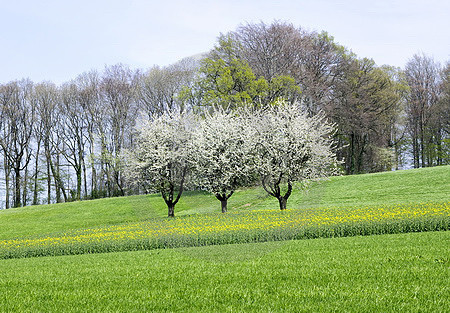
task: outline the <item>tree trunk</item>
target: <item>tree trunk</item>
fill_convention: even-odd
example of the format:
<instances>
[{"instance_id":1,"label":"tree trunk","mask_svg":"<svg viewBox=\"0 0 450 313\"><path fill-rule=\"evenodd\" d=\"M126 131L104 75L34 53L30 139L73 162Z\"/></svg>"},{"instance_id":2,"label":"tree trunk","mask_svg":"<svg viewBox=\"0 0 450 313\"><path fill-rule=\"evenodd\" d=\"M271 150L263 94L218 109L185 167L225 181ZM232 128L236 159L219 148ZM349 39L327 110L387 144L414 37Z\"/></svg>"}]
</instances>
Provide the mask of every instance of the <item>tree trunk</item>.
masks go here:
<instances>
[{"instance_id":1,"label":"tree trunk","mask_svg":"<svg viewBox=\"0 0 450 313\"><path fill-rule=\"evenodd\" d=\"M5 181L5 194L5 209L9 209L10 207L10 174L11 170L8 163L7 157L5 155L4 159Z\"/></svg>"},{"instance_id":2,"label":"tree trunk","mask_svg":"<svg viewBox=\"0 0 450 313\"><path fill-rule=\"evenodd\" d=\"M117 187L119 188L118 191L118 195L123 196L125 195L125 193L121 183L120 177L120 173L119 172L115 170L114 172L114 176L116 183ZM116 193L117 195L117 192Z\"/></svg>"},{"instance_id":3,"label":"tree trunk","mask_svg":"<svg viewBox=\"0 0 450 313\"><path fill-rule=\"evenodd\" d=\"M81 196L82 182L82 172L81 167L79 167L76 169L77 183L77 187L76 200L79 201L81 200Z\"/></svg>"},{"instance_id":4,"label":"tree trunk","mask_svg":"<svg viewBox=\"0 0 450 313\"><path fill-rule=\"evenodd\" d=\"M61 190L59 172L59 168L55 169L55 167L52 160L51 159L50 164L51 168L54 179L55 188L56 198L56 203L61 203Z\"/></svg>"},{"instance_id":5,"label":"tree trunk","mask_svg":"<svg viewBox=\"0 0 450 313\"><path fill-rule=\"evenodd\" d=\"M348 150L347 157L347 166L346 173L347 175L354 174L354 153L355 137L354 133L351 133L350 138L350 146Z\"/></svg>"},{"instance_id":6,"label":"tree trunk","mask_svg":"<svg viewBox=\"0 0 450 313\"><path fill-rule=\"evenodd\" d=\"M217 199L221 202L221 207L222 213L226 213L227 211L227 202L229 198L233 195L234 191L229 191L231 192L227 195L226 191L223 191L223 193L216 193L215 195Z\"/></svg>"},{"instance_id":7,"label":"tree trunk","mask_svg":"<svg viewBox=\"0 0 450 313\"><path fill-rule=\"evenodd\" d=\"M424 134L423 123L421 118L420 123L420 148L421 166L422 168L426 167L425 150Z\"/></svg>"},{"instance_id":8,"label":"tree trunk","mask_svg":"<svg viewBox=\"0 0 450 313\"><path fill-rule=\"evenodd\" d=\"M59 186L63 195L64 201L65 202L67 202L68 197L65 189L64 188L64 184L61 178L61 170L60 157L58 153L57 155L57 169L59 184ZM70 187L68 182L68 190L70 190ZM69 172L67 175L69 181Z\"/></svg>"},{"instance_id":9,"label":"tree trunk","mask_svg":"<svg viewBox=\"0 0 450 313\"><path fill-rule=\"evenodd\" d=\"M111 166L109 166L109 163L106 163L106 167L105 165L106 171L106 177L107 195L108 197L112 197L113 195L113 193L111 181L112 181L111 176Z\"/></svg>"},{"instance_id":10,"label":"tree trunk","mask_svg":"<svg viewBox=\"0 0 450 313\"><path fill-rule=\"evenodd\" d=\"M57 204L62 202L61 196L61 192L62 192L64 199L65 202L67 202L67 195L65 191L63 183L60 176L59 159L58 155L57 157L57 163L55 166L50 158L50 167L53 174L54 179L55 183L56 200Z\"/></svg>"},{"instance_id":11,"label":"tree trunk","mask_svg":"<svg viewBox=\"0 0 450 313\"><path fill-rule=\"evenodd\" d=\"M91 168L91 198L94 199L98 197L97 182L97 178L95 164L94 143L94 141L92 131L90 131L89 134L90 155L89 159Z\"/></svg>"},{"instance_id":12,"label":"tree trunk","mask_svg":"<svg viewBox=\"0 0 450 313\"><path fill-rule=\"evenodd\" d=\"M395 162L395 170L399 170L400 157L399 152L399 148L398 143L395 143L394 146Z\"/></svg>"},{"instance_id":13,"label":"tree trunk","mask_svg":"<svg viewBox=\"0 0 450 313\"><path fill-rule=\"evenodd\" d=\"M442 151L442 140L440 131L438 131L436 135L437 139L437 164L438 166L443 164L442 159L443 154Z\"/></svg>"},{"instance_id":14,"label":"tree trunk","mask_svg":"<svg viewBox=\"0 0 450 313\"><path fill-rule=\"evenodd\" d=\"M174 217L174 213L175 205L176 204L171 203L167 204L168 206L168 217Z\"/></svg>"},{"instance_id":15,"label":"tree trunk","mask_svg":"<svg viewBox=\"0 0 450 313\"><path fill-rule=\"evenodd\" d=\"M51 202L51 178L50 165L50 161L47 157L47 204L50 204Z\"/></svg>"},{"instance_id":16,"label":"tree trunk","mask_svg":"<svg viewBox=\"0 0 450 313\"><path fill-rule=\"evenodd\" d=\"M279 204L280 206L280 210L286 210L287 206L287 199L285 197L279 196L281 197L278 197Z\"/></svg>"},{"instance_id":17,"label":"tree trunk","mask_svg":"<svg viewBox=\"0 0 450 313\"><path fill-rule=\"evenodd\" d=\"M22 206L26 206L27 204L28 186L28 166L26 166L25 169L23 183L22 201Z\"/></svg>"},{"instance_id":18,"label":"tree trunk","mask_svg":"<svg viewBox=\"0 0 450 313\"><path fill-rule=\"evenodd\" d=\"M20 163L17 167L17 164L15 169L14 167L15 177L15 183L14 202L14 207L20 207L21 205L21 192L20 185L21 181L20 172Z\"/></svg>"},{"instance_id":19,"label":"tree trunk","mask_svg":"<svg viewBox=\"0 0 450 313\"><path fill-rule=\"evenodd\" d=\"M82 196L82 187L83 174L84 172L84 191L85 197L87 194L87 190L86 173L86 169L84 159L84 146L85 146L83 141L82 138L84 138L83 133L79 134L77 138L78 150L78 159L80 175L80 186L78 196L78 200L81 200Z\"/></svg>"},{"instance_id":20,"label":"tree trunk","mask_svg":"<svg viewBox=\"0 0 450 313\"><path fill-rule=\"evenodd\" d=\"M420 166L419 147L418 139L414 137L414 144L413 149L414 147L414 166L415 168L419 168Z\"/></svg>"},{"instance_id":21,"label":"tree trunk","mask_svg":"<svg viewBox=\"0 0 450 313\"><path fill-rule=\"evenodd\" d=\"M87 198L88 197L87 186L87 179L86 166L84 158L82 160L83 175L84 185L84 198Z\"/></svg>"},{"instance_id":22,"label":"tree trunk","mask_svg":"<svg viewBox=\"0 0 450 313\"><path fill-rule=\"evenodd\" d=\"M108 163L106 159L106 153L107 149L105 140L105 136L103 132L100 133L101 139L101 144L100 165L100 183L99 190L101 193L103 198L107 193L107 196L110 196L109 178L108 171L108 167L107 165ZM106 181L105 179L106 176Z\"/></svg>"},{"instance_id":23,"label":"tree trunk","mask_svg":"<svg viewBox=\"0 0 450 313\"><path fill-rule=\"evenodd\" d=\"M32 205L37 205L39 201L38 196L38 178L39 170L38 172L39 162L39 155L41 143L41 140L38 140L37 145L37 151L35 157L35 169L33 195L33 200Z\"/></svg>"},{"instance_id":24,"label":"tree trunk","mask_svg":"<svg viewBox=\"0 0 450 313\"><path fill-rule=\"evenodd\" d=\"M91 169L91 198L94 199L98 198L97 182L96 171L94 163L93 162Z\"/></svg>"},{"instance_id":25,"label":"tree trunk","mask_svg":"<svg viewBox=\"0 0 450 313\"><path fill-rule=\"evenodd\" d=\"M361 135L359 138L358 149L359 149L357 158L356 167L356 171L358 174L363 172L363 160L365 148L366 140L367 135L363 135L361 139Z\"/></svg>"},{"instance_id":26,"label":"tree trunk","mask_svg":"<svg viewBox=\"0 0 450 313\"><path fill-rule=\"evenodd\" d=\"M219 200L221 201L221 205L222 213L226 213L227 211L227 199L222 199L224 200Z\"/></svg>"},{"instance_id":27,"label":"tree trunk","mask_svg":"<svg viewBox=\"0 0 450 313\"><path fill-rule=\"evenodd\" d=\"M104 161L103 160L103 155L101 158L100 171L99 182L99 186L98 190L100 195L99 197L103 197L102 198L106 196L108 191L107 184L108 184L106 178L106 166Z\"/></svg>"},{"instance_id":28,"label":"tree trunk","mask_svg":"<svg viewBox=\"0 0 450 313\"><path fill-rule=\"evenodd\" d=\"M61 199L60 185L59 180L57 177L58 176L53 175L54 179L55 189L56 199L56 203L60 203L62 202Z\"/></svg>"}]
</instances>

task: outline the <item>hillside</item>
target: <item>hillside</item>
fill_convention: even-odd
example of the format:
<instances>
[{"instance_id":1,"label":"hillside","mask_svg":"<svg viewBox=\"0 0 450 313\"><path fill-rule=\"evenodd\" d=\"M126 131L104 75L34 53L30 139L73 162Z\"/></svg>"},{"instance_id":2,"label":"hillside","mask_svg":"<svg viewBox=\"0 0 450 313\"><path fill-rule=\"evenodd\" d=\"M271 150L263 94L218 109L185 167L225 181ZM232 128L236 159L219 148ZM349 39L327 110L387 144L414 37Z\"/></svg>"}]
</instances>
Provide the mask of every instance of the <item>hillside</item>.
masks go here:
<instances>
[{"instance_id":1,"label":"hillside","mask_svg":"<svg viewBox=\"0 0 450 313\"><path fill-rule=\"evenodd\" d=\"M295 190L288 202L288 208L334 207L384 205L406 203L414 203L434 201L446 201L450 199L450 166L438 167L359 175L335 177L323 183L313 185L307 193ZM164 218L167 213L165 205L160 195L147 195L122 197L58 204L33 206L0 211L0 239L5 239L51 233L83 228L110 225L147 220L151 218ZM229 200L229 209L236 210L265 209L278 207L277 200L267 195L262 188L249 188L237 191ZM212 195L202 192L185 192L176 208L176 215L180 216L189 214L219 212L219 202Z\"/></svg>"},{"instance_id":2,"label":"hillside","mask_svg":"<svg viewBox=\"0 0 450 313\"><path fill-rule=\"evenodd\" d=\"M308 193L294 192L288 204L288 210L280 212L276 200L266 196L262 188L250 188L237 191L230 202L230 213L220 214L219 203L214 197L202 192L187 192L177 207L178 218L167 218L165 205L159 195L136 196L11 209L0 213L0 311L11 312L57 311L70 312L112 311L123 312L159 311L198 312L212 311L281 312L302 310L308 312L330 312L339 308L345 311L380 312L440 312L449 305L448 277L450 213L449 190L450 166L442 167L332 178L323 184L313 186Z\"/></svg>"}]
</instances>

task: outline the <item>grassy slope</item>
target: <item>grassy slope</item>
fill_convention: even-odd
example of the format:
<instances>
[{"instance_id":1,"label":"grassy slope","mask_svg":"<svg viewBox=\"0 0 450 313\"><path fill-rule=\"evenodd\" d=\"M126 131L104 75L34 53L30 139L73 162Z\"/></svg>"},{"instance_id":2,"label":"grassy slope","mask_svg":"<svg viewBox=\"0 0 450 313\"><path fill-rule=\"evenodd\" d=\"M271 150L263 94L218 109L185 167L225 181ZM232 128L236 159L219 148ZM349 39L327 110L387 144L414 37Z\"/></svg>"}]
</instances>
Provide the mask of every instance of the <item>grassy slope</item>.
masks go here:
<instances>
[{"instance_id":1,"label":"grassy slope","mask_svg":"<svg viewBox=\"0 0 450 313\"><path fill-rule=\"evenodd\" d=\"M300 191L294 192L288 203L289 208L301 208L319 206L347 206L378 205L411 202L446 201L450 200L450 166L351 176L334 177L329 181L313 186L309 192L304 194ZM0 239L28 236L72 229L91 227L143 220L150 218L166 216L167 212L163 201L159 195L146 195L104 199L60 204L34 206L0 211ZM278 206L276 199L270 197L260 188L250 188L238 191L229 200L229 209L255 209L274 208ZM219 202L211 195L201 192L190 192L184 194L176 208L176 214L180 215L211 212L219 212Z\"/></svg>"},{"instance_id":2,"label":"grassy slope","mask_svg":"<svg viewBox=\"0 0 450 313\"><path fill-rule=\"evenodd\" d=\"M209 312L322 312L441 312L450 306L449 275L449 254L450 232L409 233L408 234L309 240L162 250L11 260L0 260L0 311L15 312L53 311L57 312L147 312L152 311Z\"/></svg>"}]
</instances>

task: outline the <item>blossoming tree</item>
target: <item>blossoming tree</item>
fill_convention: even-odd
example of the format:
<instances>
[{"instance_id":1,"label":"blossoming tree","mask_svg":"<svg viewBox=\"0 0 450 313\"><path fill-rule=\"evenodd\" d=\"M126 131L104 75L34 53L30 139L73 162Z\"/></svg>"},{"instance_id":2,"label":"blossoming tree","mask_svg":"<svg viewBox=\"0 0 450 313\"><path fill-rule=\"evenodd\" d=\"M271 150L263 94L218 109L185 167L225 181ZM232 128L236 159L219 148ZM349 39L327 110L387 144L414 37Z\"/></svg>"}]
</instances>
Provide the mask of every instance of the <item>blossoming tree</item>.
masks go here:
<instances>
[{"instance_id":1,"label":"blossoming tree","mask_svg":"<svg viewBox=\"0 0 450 313\"><path fill-rule=\"evenodd\" d=\"M310 180L326 177L337 173L337 161L334 153L331 136L334 131L334 127L326 121L323 115L308 117L302 112L298 105L280 101L252 115L252 133L250 137L253 141L255 161L254 165L261 178L263 188L272 196L278 199L281 211L286 209L287 201L292 192L294 182Z\"/></svg>"},{"instance_id":2,"label":"blossoming tree","mask_svg":"<svg viewBox=\"0 0 450 313\"><path fill-rule=\"evenodd\" d=\"M129 150L124 153L127 162L127 166L126 170L128 179L136 184L144 185L152 191L159 191L168 207L168 216L173 218L175 206L181 197L191 165L192 150L192 130L195 124L194 119L191 115L172 112L164 114L157 118L151 121L145 122L139 130L133 150Z\"/></svg>"},{"instance_id":3,"label":"blossoming tree","mask_svg":"<svg viewBox=\"0 0 450 313\"><path fill-rule=\"evenodd\" d=\"M250 162L252 158L251 151L251 143L245 115L241 115L239 111L231 111L227 112L222 109L216 109L214 112L206 114L200 125L196 130L194 137L194 147L195 152L194 157L194 166L196 174L196 185L200 188L208 191L214 194L221 203L222 213L227 212L227 202L235 190L247 181L248 181L253 169Z\"/></svg>"},{"instance_id":4,"label":"blossoming tree","mask_svg":"<svg viewBox=\"0 0 450 313\"><path fill-rule=\"evenodd\" d=\"M192 172L196 188L206 190L214 194L221 203L222 212L227 212L227 202L236 189L254 179L258 173L264 189L272 196L278 199L281 211L286 209L288 199L292 192L293 184L299 181L304 182L337 174L337 161L333 150L331 136L335 128L326 121L323 115L308 117L294 104L279 101L262 109L254 107L227 112L223 108L207 114L201 119L189 114L167 113L143 125L139 132L133 149L126 152L128 178L137 184L148 186L149 190L159 191L168 207L168 216L174 216L174 209L182 194L188 173Z\"/></svg>"}]
</instances>

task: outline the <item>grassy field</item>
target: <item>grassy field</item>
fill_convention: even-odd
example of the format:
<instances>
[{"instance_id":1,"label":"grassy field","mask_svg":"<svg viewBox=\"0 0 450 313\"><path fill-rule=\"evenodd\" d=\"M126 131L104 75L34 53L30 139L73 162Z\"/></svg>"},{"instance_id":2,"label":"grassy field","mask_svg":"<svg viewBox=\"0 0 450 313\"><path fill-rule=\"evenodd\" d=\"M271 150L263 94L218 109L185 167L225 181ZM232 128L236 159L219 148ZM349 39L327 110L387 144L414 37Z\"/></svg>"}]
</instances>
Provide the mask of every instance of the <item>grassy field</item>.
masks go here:
<instances>
[{"instance_id":1,"label":"grassy field","mask_svg":"<svg viewBox=\"0 0 450 313\"><path fill-rule=\"evenodd\" d=\"M334 207L355 206L380 206L403 203L440 202L450 200L450 166L439 167L349 176L335 177L319 185L314 185L307 194L296 189L288 201L288 208ZM167 216L167 209L160 195L146 195L114 198L59 204L34 206L0 211L0 240L28 236L92 227L113 225L123 223L144 221L156 217L163 217ZM266 209L278 208L277 200L269 196L260 188L248 188L236 192L229 200L230 211L237 210ZM220 212L220 203L215 197L203 192L186 192L176 207L176 215L180 216L201 213Z\"/></svg>"},{"instance_id":2,"label":"grassy field","mask_svg":"<svg viewBox=\"0 0 450 313\"><path fill-rule=\"evenodd\" d=\"M177 219L166 218L166 206L159 195L135 196L20 208L0 211L0 254L7 259L0 260L0 312L262 312L445 312L450 305L449 229L450 166L333 178L319 185L313 185L308 194L296 190L288 201L288 211L279 212L277 200L267 196L261 188L249 188L237 191L229 201L230 213L220 214L219 201L209 194L201 192L187 192L176 207ZM29 257L39 255L85 253L76 255ZM103 253L97 252L142 249L152 250ZM174 248L185 244L211 246ZM285 239L336 237L302 240ZM279 240L259 243L244 242Z\"/></svg>"},{"instance_id":3,"label":"grassy field","mask_svg":"<svg viewBox=\"0 0 450 313\"><path fill-rule=\"evenodd\" d=\"M71 256L0 260L0 312L192 312L446 312L450 306L450 281L449 258L450 231L405 234L322 239L173 249Z\"/></svg>"},{"instance_id":4,"label":"grassy field","mask_svg":"<svg viewBox=\"0 0 450 313\"><path fill-rule=\"evenodd\" d=\"M0 259L42 256L127 251L226 244L334 237L338 237L446 230L450 230L450 202L442 203L408 204L389 206L363 207L290 209L283 211L276 209L236 211L225 214L220 213L198 214L173 218L156 218L143 222L138 222L102 227L82 229L40 236L7 240L0 240Z\"/></svg>"}]
</instances>

